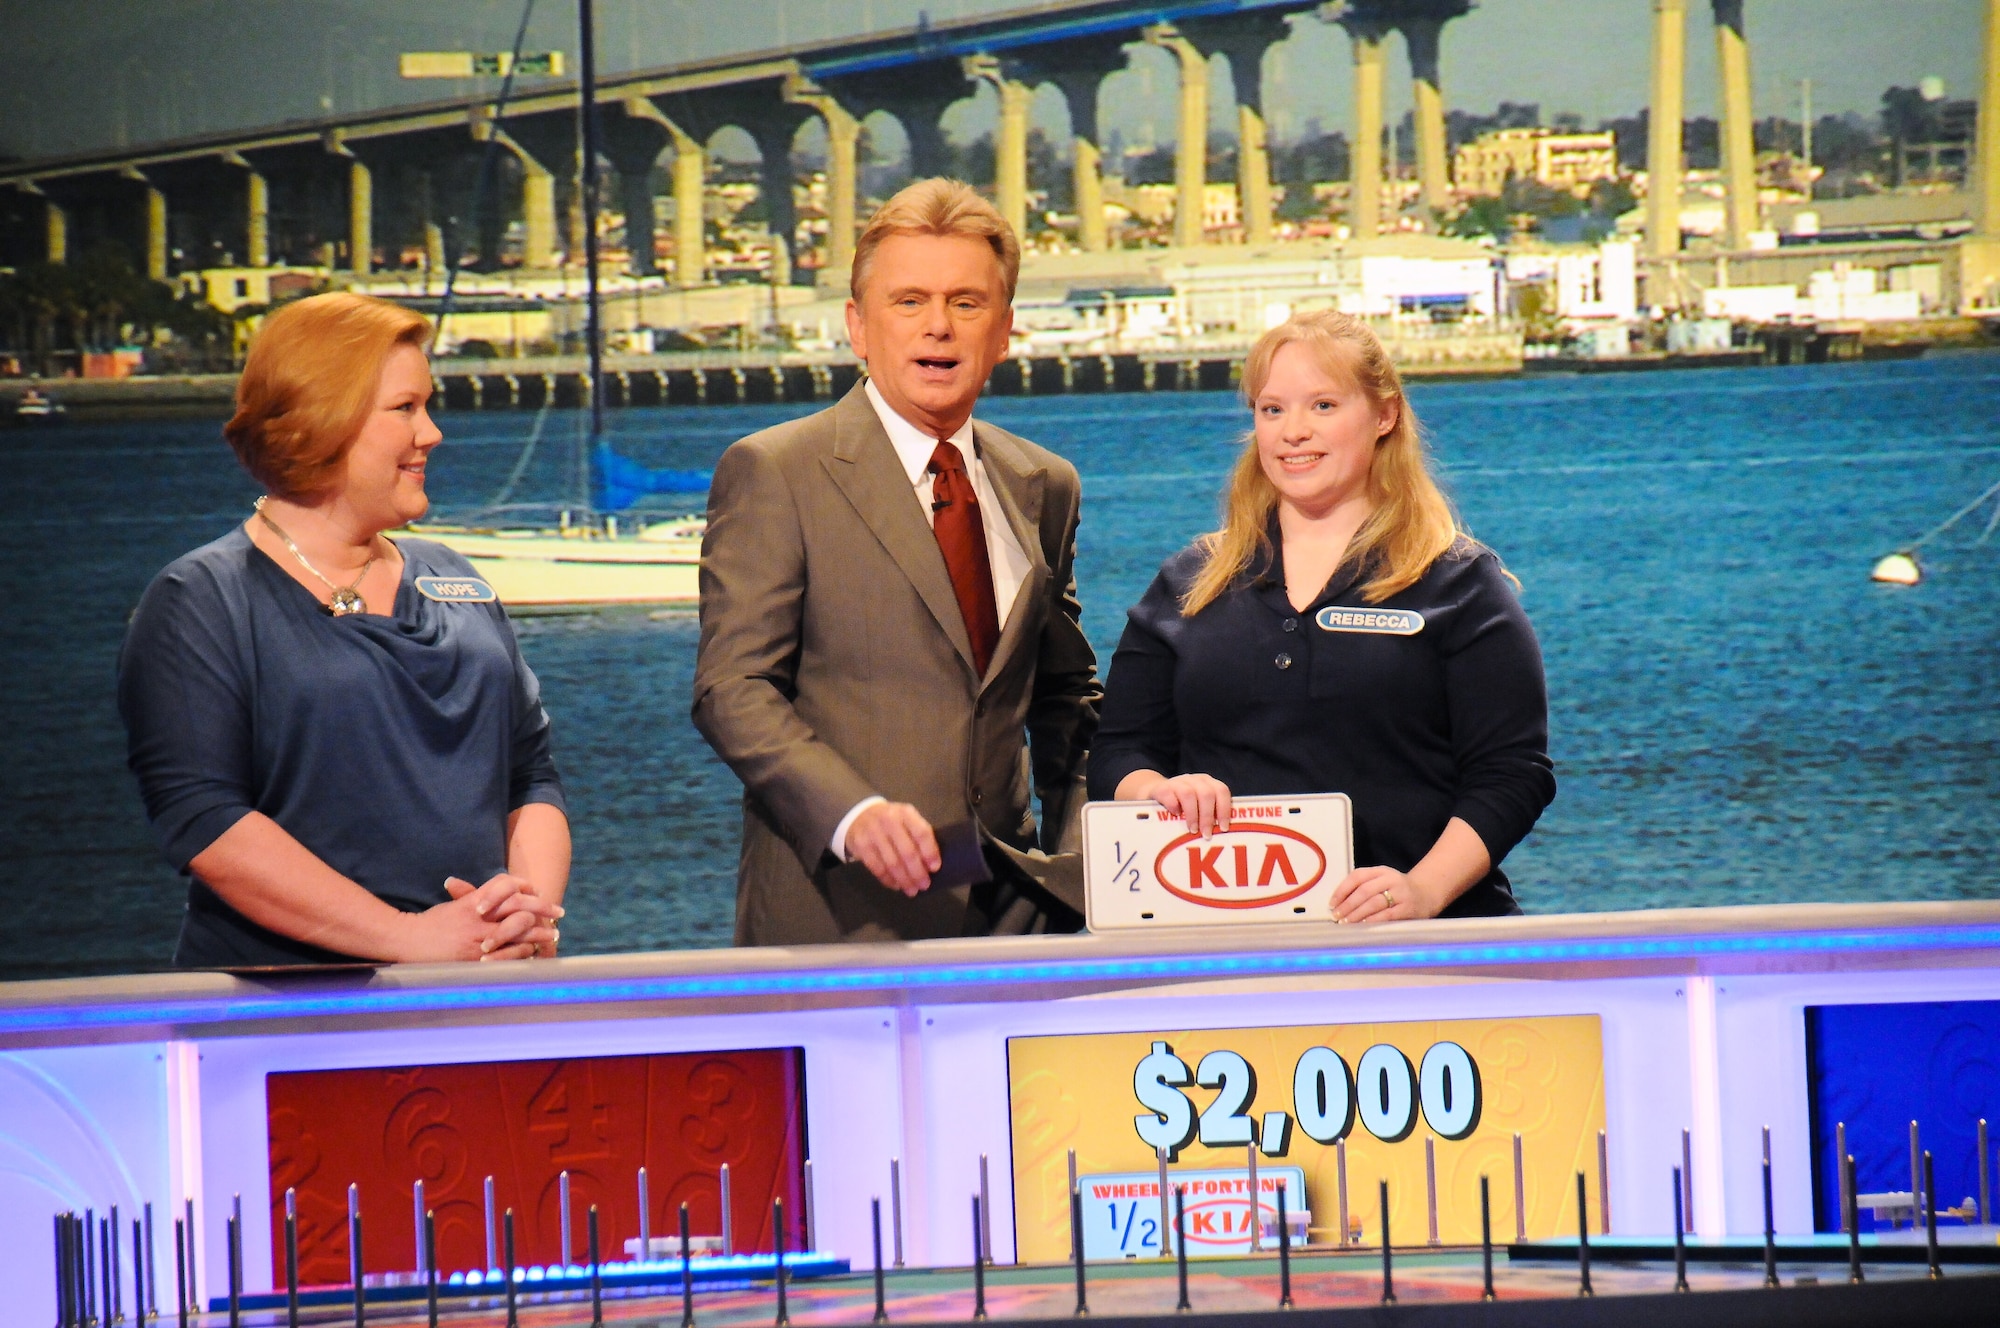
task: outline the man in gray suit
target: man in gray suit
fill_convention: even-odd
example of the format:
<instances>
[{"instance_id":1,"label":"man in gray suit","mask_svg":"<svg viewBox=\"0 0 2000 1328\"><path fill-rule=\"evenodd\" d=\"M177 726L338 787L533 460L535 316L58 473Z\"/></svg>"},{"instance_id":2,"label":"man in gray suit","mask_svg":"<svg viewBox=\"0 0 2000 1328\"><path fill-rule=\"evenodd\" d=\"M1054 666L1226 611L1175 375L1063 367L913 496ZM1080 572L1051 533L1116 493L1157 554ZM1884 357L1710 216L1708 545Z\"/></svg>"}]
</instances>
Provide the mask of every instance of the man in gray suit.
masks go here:
<instances>
[{"instance_id":1,"label":"man in gray suit","mask_svg":"<svg viewBox=\"0 0 2000 1328\"><path fill-rule=\"evenodd\" d=\"M1074 852L1083 765L1102 697L1092 651L1081 630L1072 569L1081 490L1075 468L1050 452L971 416L976 399L1008 345L1020 246L999 212L962 183L932 179L909 186L880 210L857 243L846 322L868 378L829 410L740 439L716 465L701 572L701 635L692 706L695 725L746 787L735 940L743 946L1073 930L1081 925L1081 875ZM978 841L992 880L932 885L945 860L945 850ZM1030 790L1043 802L1039 833Z\"/></svg>"}]
</instances>

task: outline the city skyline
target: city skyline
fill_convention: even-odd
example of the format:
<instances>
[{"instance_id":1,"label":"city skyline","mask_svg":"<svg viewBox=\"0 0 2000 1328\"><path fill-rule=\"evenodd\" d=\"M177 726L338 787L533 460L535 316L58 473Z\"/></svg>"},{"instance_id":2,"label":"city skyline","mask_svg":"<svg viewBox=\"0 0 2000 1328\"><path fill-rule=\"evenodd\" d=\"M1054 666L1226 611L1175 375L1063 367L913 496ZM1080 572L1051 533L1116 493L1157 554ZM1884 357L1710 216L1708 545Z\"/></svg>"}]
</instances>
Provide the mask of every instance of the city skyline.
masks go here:
<instances>
[{"instance_id":1,"label":"city skyline","mask_svg":"<svg viewBox=\"0 0 2000 1328\"><path fill-rule=\"evenodd\" d=\"M192 0L147 4L117 0L100 7L108 21L78 32L57 0L19 0L0 22L0 156L33 159L478 92L492 80L403 81L394 72L402 49L508 48L522 11L510 0L441 0L419 11L365 6L361 0L240 6ZM1978 0L1926 0L1890 7L1868 0L1753 0L1746 6L1757 115L1797 117L1800 79L1811 78L1815 115L1877 112L1883 90L1937 77L1951 97L1974 93L1980 20ZM1444 88L1449 107L1485 113L1502 101L1539 104L1545 117L1570 111L1591 125L1645 105L1650 8L1643 0L1488 0L1444 30ZM600 58L606 73L911 25L924 13L934 23L1021 8L1019 0L752 0L731 6L728 24L711 21L716 0L599 0ZM1314 120L1327 132L1346 129L1352 100L1348 39L1337 27L1305 20L1265 64L1274 139L1294 142ZM1129 142L1172 142L1174 78L1165 53L1141 48L1100 94L1107 127ZM1690 0L1688 116L1716 113L1715 52L1705 2ZM574 51L574 4L540 0L529 29L528 48ZM961 142L979 137L996 118L991 91L983 88L953 108L944 125ZM1392 121L1410 106L1407 66L1400 42L1392 42L1388 110ZM1212 65L1211 129L1232 128L1226 66ZM1059 94L1045 86L1037 97L1034 122L1054 135L1068 123Z\"/></svg>"}]
</instances>

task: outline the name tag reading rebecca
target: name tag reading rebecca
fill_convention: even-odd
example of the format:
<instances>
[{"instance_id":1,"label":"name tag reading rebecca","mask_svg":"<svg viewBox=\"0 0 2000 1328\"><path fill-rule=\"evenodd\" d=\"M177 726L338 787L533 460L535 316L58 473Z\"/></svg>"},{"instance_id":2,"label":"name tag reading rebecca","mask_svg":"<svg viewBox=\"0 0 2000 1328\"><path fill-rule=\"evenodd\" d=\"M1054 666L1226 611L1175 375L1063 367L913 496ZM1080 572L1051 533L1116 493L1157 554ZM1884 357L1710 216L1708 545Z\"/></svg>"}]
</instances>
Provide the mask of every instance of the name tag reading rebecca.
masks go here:
<instances>
[{"instance_id":1,"label":"name tag reading rebecca","mask_svg":"<svg viewBox=\"0 0 2000 1328\"><path fill-rule=\"evenodd\" d=\"M1327 606L1315 614L1315 622L1323 630L1331 632L1351 632L1398 635L1415 635L1423 630L1425 623L1424 615L1413 610Z\"/></svg>"},{"instance_id":2,"label":"name tag reading rebecca","mask_svg":"<svg viewBox=\"0 0 2000 1328\"><path fill-rule=\"evenodd\" d=\"M1246 798L1234 801L1229 828L1204 840L1180 818L1151 801L1087 803L1082 815L1087 925L1092 932L1145 927L1328 921L1333 888L1352 870L1352 818L1349 797L1339 793Z\"/></svg>"},{"instance_id":3,"label":"name tag reading rebecca","mask_svg":"<svg viewBox=\"0 0 2000 1328\"><path fill-rule=\"evenodd\" d=\"M498 597L492 587L482 579L475 577L454 577L420 576L413 582L419 593L433 601L447 603L486 603L495 601Z\"/></svg>"}]
</instances>

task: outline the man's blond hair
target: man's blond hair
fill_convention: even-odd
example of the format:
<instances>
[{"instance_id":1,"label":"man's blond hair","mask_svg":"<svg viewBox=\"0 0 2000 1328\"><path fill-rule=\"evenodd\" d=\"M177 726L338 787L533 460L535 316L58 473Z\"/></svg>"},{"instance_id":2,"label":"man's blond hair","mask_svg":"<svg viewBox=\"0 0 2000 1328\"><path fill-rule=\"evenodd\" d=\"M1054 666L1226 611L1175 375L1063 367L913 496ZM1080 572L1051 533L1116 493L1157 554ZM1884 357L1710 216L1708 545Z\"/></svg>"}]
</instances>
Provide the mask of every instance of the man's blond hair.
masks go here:
<instances>
[{"instance_id":1,"label":"man's blond hair","mask_svg":"<svg viewBox=\"0 0 2000 1328\"><path fill-rule=\"evenodd\" d=\"M1000 263L1006 297L1010 304L1017 284L1020 262L1020 244L1012 228L996 208L969 185L954 179L939 177L914 182L895 195L876 212L857 241L850 276L850 292L857 303L861 300L864 283L876 249L891 235L969 236L982 239L992 248Z\"/></svg>"}]
</instances>

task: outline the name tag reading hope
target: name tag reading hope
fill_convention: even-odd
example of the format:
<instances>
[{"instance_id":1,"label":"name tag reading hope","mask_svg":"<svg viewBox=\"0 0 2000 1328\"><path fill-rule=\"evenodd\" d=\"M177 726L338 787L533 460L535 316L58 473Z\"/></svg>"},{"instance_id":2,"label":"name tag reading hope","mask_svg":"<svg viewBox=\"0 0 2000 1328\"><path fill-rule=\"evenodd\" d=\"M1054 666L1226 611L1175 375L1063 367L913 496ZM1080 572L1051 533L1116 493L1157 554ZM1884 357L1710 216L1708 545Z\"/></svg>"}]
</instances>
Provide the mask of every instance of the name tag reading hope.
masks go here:
<instances>
[{"instance_id":1,"label":"name tag reading hope","mask_svg":"<svg viewBox=\"0 0 2000 1328\"><path fill-rule=\"evenodd\" d=\"M1355 632L1409 636L1421 632L1426 624L1422 614L1413 610L1327 606L1315 614L1315 622L1323 630L1331 632Z\"/></svg>"},{"instance_id":2,"label":"name tag reading hope","mask_svg":"<svg viewBox=\"0 0 2000 1328\"><path fill-rule=\"evenodd\" d=\"M415 579L414 584L419 593L431 600L444 603L487 603L497 600L497 594L488 583L478 577L454 577L422 576Z\"/></svg>"}]
</instances>

